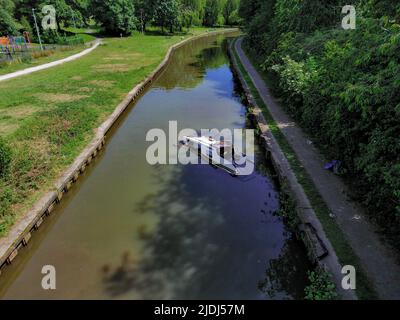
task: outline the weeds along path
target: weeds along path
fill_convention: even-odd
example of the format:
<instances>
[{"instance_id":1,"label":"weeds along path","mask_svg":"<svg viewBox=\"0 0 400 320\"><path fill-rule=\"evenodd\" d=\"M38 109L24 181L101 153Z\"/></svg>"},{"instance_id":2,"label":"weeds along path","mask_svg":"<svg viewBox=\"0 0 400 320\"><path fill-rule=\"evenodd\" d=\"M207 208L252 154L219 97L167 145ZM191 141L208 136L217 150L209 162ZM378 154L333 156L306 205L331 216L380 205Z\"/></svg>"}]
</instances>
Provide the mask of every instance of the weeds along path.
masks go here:
<instances>
[{"instance_id":1,"label":"weeds along path","mask_svg":"<svg viewBox=\"0 0 400 320\"><path fill-rule=\"evenodd\" d=\"M57 66L62 64L68 62L78 59L88 54L94 50L100 45L101 41L100 39L96 39L91 47L82 51L82 52L73 55L63 59L57 60L52 62L29 68L3 75L0 75L0 82L25 75Z\"/></svg>"},{"instance_id":2,"label":"weeds along path","mask_svg":"<svg viewBox=\"0 0 400 320\"><path fill-rule=\"evenodd\" d=\"M242 48L242 38L235 42L235 49L243 65L272 116L301 164L311 179L318 192L329 209L332 221L319 217L325 229L330 228L329 224L336 222L359 260L367 275L373 283L380 298L385 299L400 299L400 267L395 259L396 254L382 243L374 227L367 219L362 209L356 204L348 199L346 195L347 188L339 177L324 169L324 161L315 147L310 143L306 136L291 118L284 112L282 108L273 98L265 82L248 58ZM342 263L347 265L346 257L342 254ZM340 259L340 250L336 250ZM336 240L330 239L334 244Z\"/></svg>"}]
</instances>

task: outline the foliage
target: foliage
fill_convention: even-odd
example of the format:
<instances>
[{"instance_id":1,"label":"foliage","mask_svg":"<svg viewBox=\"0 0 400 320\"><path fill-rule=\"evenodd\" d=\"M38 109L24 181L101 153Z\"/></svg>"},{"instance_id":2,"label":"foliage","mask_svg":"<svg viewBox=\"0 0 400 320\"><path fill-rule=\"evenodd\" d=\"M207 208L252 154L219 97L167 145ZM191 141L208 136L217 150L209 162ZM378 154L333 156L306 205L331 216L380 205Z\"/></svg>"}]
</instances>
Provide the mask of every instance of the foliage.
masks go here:
<instances>
[{"instance_id":1,"label":"foliage","mask_svg":"<svg viewBox=\"0 0 400 320\"><path fill-rule=\"evenodd\" d=\"M9 35L13 35L17 33L20 26L19 26L18 22L14 19L13 15L15 8L13 1L9 0L0 0L0 37L1 35L5 36Z\"/></svg>"},{"instance_id":2,"label":"foliage","mask_svg":"<svg viewBox=\"0 0 400 320\"><path fill-rule=\"evenodd\" d=\"M305 295L306 293L305 300L334 300L338 297L336 292L334 283L332 283L330 274L324 270L318 269L317 270L308 272L308 276L310 283L305 289Z\"/></svg>"},{"instance_id":3,"label":"foliage","mask_svg":"<svg viewBox=\"0 0 400 320\"><path fill-rule=\"evenodd\" d=\"M53 5L56 11L57 31L62 33L62 29L71 27L80 28L90 24L94 21L102 26L106 34L115 35L130 35L135 29L145 32L148 25L152 24L161 27L161 29L168 28L171 33L177 30L181 31L183 27L188 28L203 25L211 27L221 25L237 25L240 20L238 10L240 0L115 0L32 0L0 0L0 34L18 35L24 31L29 31L32 38L36 41L36 32L32 32L34 25L32 10L34 8L40 31L43 32L40 21L43 17L42 9L44 5Z\"/></svg>"},{"instance_id":4,"label":"foliage","mask_svg":"<svg viewBox=\"0 0 400 320\"><path fill-rule=\"evenodd\" d=\"M138 22L138 26L137 29L142 31L146 31L146 27L149 22L153 19L156 0L133 0L135 11L136 18Z\"/></svg>"},{"instance_id":5,"label":"foliage","mask_svg":"<svg viewBox=\"0 0 400 320\"><path fill-rule=\"evenodd\" d=\"M222 14L224 18L224 23L227 25L237 24L238 22L238 13L239 1L237 0L226 0L222 7Z\"/></svg>"},{"instance_id":6,"label":"foliage","mask_svg":"<svg viewBox=\"0 0 400 320\"><path fill-rule=\"evenodd\" d=\"M400 5L389 1L358 1L357 30L344 30L338 27L342 17L339 9L343 1L325 1L310 7L313 1L307 2L295 0L242 0L239 11L249 34L244 43L254 55L273 81L273 92L281 97L287 110L310 134L327 159L341 160L344 177L350 186L354 197L365 205L373 219L379 223L385 234L391 238L397 247L400 242L400 164L399 158L400 144L398 137L400 133L400 61L398 53L400 49L400 32L399 19Z\"/></svg>"},{"instance_id":7,"label":"foliage","mask_svg":"<svg viewBox=\"0 0 400 320\"><path fill-rule=\"evenodd\" d=\"M219 5L218 1L214 0L207 0L206 3L205 7L204 22L203 22L205 26L214 26L216 25L218 21L219 9Z\"/></svg>"},{"instance_id":8,"label":"foliage","mask_svg":"<svg viewBox=\"0 0 400 320\"><path fill-rule=\"evenodd\" d=\"M129 35L136 29L137 21L134 8L132 1L128 0L92 0L92 11L96 21L100 22L108 34L109 33L115 35Z\"/></svg>"},{"instance_id":9,"label":"foliage","mask_svg":"<svg viewBox=\"0 0 400 320\"><path fill-rule=\"evenodd\" d=\"M299 227L300 222L296 206L295 201L290 195L287 191L288 189L286 185L281 186L280 195L280 208L278 212L277 213L278 216L282 217L285 221L286 225L288 226L291 231L297 231L298 225Z\"/></svg>"},{"instance_id":10,"label":"foliage","mask_svg":"<svg viewBox=\"0 0 400 320\"><path fill-rule=\"evenodd\" d=\"M154 19L157 25L161 27L163 32L164 27L168 26L171 33L173 32L175 27L178 26L179 22L178 18L179 16L179 5L177 0L157 0L155 4L154 13Z\"/></svg>"}]
</instances>

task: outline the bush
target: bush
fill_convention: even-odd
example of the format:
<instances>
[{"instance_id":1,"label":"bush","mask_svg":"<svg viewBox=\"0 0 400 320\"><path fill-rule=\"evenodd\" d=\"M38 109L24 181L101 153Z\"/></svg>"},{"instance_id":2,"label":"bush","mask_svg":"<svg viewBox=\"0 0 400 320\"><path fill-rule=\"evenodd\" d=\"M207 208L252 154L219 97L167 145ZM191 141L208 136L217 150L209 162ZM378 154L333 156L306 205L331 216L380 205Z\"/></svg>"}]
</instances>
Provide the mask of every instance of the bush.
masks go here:
<instances>
[{"instance_id":1,"label":"bush","mask_svg":"<svg viewBox=\"0 0 400 320\"><path fill-rule=\"evenodd\" d=\"M331 10L327 11L318 5L309 7L304 0L300 6L290 6L297 0L242 0L247 6L241 9L241 13L248 35L244 44L254 56L273 82L272 92L283 100L282 104L291 115L313 139L327 160L338 159L342 164L341 173L351 188L352 198L364 204L373 220L379 223L383 232L392 242L395 247L400 248L400 142L398 138L400 129L400 26L396 20L400 11L400 5L389 1L366 1L359 12L356 30L343 30L334 25L313 22L322 20L330 21ZM332 7L332 13L342 2L338 0L328 0L326 4ZM300 13L306 9L310 12L305 19ZM260 5L271 10L260 10Z\"/></svg>"},{"instance_id":2,"label":"bush","mask_svg":"<svg viewBox=\"0 0 400 320\"><path fill-rule=\"evenodd\" d=\"M318 269L315 271L308 272L308 276L310 283L305 289L305 295L306 293L305 300L334 300L338 298L335 288L334 282L332 283L330 274L323 270Z\"/></svg>"},{"instance_id":3,"label":"bush","mask_svg":"<svg viewBox=\"0 0 400 320\"><path fill-rule=\"evenodd\" d=\"M48 44L69 45L75 45L82 44L85 42L84 41L81 37L77 36L73 36L73 34L69 33L64 33L64 35L60 35L57 31L51 30L47 30L42 33L41 39L44 43Z\"/></svg>"},{"instance_id":4,"label":"bush","mask_svg":"<svg viewBox=\"0 0 400 320\"><path fill-rule=\"evenodd\" d=\"M18 33L18 28L19 30L20 26L14 19L11 14L4 9L5 8L0 8L0 36L15 35L19 34Z\"/></svg>"},{"instance_id":5,"label":"bush","mask_svg":"<svg viewBox=\"0 0 400 320\"><path fill-rule=\"evenodd\" d=\"M11 162L12 158L12 153L11 149L1 137L0 138L0 178L3 178L7 176L9 172Z\"/></svg>"}]
</instances>

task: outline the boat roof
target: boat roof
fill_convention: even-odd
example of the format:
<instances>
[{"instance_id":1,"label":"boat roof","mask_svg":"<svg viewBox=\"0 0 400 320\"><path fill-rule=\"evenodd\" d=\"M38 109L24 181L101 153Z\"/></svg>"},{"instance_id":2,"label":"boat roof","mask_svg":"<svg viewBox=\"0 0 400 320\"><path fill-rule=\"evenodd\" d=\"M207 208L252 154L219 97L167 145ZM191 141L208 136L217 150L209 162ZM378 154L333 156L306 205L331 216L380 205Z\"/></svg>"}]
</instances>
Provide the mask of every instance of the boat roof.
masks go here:
<instances>
[{"instance_id":1,"label":"boat roof","mask_svg":"<svg viewBox=\"0 0 400 320\"><path fill-rule=\"evenodd\" d=\"M231 142L227 141L225 141L215 140L215 139L211 137L202 136L200 137L187 137L187 139L200 144L203 145L210 147L210 146L216 148L228 148L232 147L232 146Z\"/></svg>"}]
</instances>

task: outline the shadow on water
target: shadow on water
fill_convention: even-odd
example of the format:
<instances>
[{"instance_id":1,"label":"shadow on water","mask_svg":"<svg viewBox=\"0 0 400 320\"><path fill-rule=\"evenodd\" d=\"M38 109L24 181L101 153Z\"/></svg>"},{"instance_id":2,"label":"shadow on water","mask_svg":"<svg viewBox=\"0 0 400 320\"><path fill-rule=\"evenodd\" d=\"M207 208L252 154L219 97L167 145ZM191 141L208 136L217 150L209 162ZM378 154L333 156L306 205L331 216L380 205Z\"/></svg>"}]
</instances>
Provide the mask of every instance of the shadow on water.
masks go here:
<instances>
[{"instance_id":1,"label":"shadow on water","mask_svg":"<svg viewBox=\"0 0 400 320\"><path fill-rule=\"evenodd\" d=\"M279 292L286 292L291 293L294 298L299 299L303 299L305 295L304 293L304 289L308 282L304 276L307 271L308 262L304 256L306 254L304 246L292 235L286 241L281 253L278 258L271 260L266 270L264 280L260 281L258 287L267 296L273 299L279 297ZM296 286L292 285L296 283L298 284ZM303 264L298 262L303 261Z\"/></svg>"},{"instance_id":2,"label":"shadow on water","mask_svg":"<svg viewBox=\"0 0 400 320\"><path fill-rule=\"evenodd\" d=\"M133 210L158 216L159 221L155 230L151 230L144 224L136 230L143 245L144 256L139 261L133 260L128 250L122 254L120 266L102 266L104 290L114 298L134 292L142 299L302 299L305 281L304 249L284 227L281 219L274 214L278 208L277 195L267 177L262 173L266 171L262 158L259 157L257 172L250 177L236 178L208 166L196 166L176 167L172 173L163 178L163 167L155 169L153 177L163 187L159 193L147 195Z\"/></svg>"}]
</instances>

